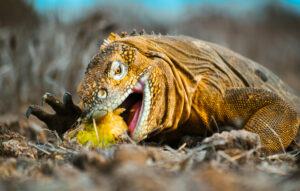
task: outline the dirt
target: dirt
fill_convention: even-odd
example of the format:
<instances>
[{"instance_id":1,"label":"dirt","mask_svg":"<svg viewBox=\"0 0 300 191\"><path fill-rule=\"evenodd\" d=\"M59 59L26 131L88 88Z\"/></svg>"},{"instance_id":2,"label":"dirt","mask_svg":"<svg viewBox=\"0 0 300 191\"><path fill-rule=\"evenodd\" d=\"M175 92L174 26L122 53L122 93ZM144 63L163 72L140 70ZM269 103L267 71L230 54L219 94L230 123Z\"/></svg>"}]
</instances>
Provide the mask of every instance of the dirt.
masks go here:
<instances>
[{"instance_id":1,"label":"dirt","mask_svg":"<svg viewBox=\"0 0 300 191\"><path fill-rule=\"evenodd\" d=\"M1 117L0 130L0 190L135 190L243 190L298 190L300 186L300 172L297 165L298 153L295 149L286 153L271 155L266 155L261 151L259 137L255 134L242 130L218 133L201 141L195 138L190 138L188 142L195 141L192 147L185 141L179 148L172 148L167 145L156 146L131 144L121 144L105 149L91 149L61 140L55 133L43 128L33 120L26 121L23 117L9 116Z\"/></svg>"}]
</instances>

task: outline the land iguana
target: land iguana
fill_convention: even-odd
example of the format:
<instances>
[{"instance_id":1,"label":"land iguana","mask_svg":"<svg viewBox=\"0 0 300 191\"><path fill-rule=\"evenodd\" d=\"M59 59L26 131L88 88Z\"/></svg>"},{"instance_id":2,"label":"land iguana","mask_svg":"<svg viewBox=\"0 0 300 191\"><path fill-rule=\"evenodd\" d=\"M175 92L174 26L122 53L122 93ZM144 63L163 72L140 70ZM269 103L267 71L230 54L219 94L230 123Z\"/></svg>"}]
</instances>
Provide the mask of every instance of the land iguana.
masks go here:
<instances>
[{"instance_id":1,"label":"land iguana","mask_svg":"<svg viewBox=\"0 0 300 191\"><path fill-rule=\"evenodd\" d=\"M61 134L68 130L79 117L89 119L105 115L108 111L112 111L119 107L125 107L126 111L123 116L129 126L129 133L132 139L139 142L154 134L171 134L177 131L195 134L203 134L227 126L244 129L259 134L263 149L268 152L276 152L284 150L296 136L299 126L299 109L300 103L299 99L288 86L274 74L259 64L218 45L189 37L183 36L171 36L140 34L134 33L130 35L124 33L120 35L111 33L101 46L98 53L92 58L87 68L83 79L78 88L79 96L81 100L80 107L73 104L71 95L66 93L63 98L63 104L51 94L45 94L44 99L56 112L56 114L48 114L37 106L30 106L27 111L27 116L33 114L47 124L49 128L57 131Z\"/></svg>"}]
</instances>

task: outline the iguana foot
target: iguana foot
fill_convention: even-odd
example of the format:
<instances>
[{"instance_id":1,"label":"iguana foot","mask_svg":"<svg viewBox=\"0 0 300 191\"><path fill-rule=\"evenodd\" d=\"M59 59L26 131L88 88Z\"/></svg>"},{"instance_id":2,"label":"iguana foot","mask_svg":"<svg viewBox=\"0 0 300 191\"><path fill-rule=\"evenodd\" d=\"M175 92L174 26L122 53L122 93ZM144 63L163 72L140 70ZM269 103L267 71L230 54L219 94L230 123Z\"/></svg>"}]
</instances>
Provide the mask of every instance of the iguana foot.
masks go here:
<instances>
[{"instance_id":1,"label":"iguana foot","mask_svg":"<svg viewBox=\"0 0 300 191\"><path fill-rule=\"evenodd\" d=\"M55 98L53 94L47 93L42 97L42 99L43 103L47 103L55 112L55 114L51 114L46 112L36 105L33 105L29 106L25 114L27 118L32 114L45 123L50 130L55 130L61 136L69 129L74 125L77 119L81 116L82 112L80 108L73 103L71 94L69 93L65 93L63 97L63 101L62 103L59 99Z\"/></svg>"}]
</instances>

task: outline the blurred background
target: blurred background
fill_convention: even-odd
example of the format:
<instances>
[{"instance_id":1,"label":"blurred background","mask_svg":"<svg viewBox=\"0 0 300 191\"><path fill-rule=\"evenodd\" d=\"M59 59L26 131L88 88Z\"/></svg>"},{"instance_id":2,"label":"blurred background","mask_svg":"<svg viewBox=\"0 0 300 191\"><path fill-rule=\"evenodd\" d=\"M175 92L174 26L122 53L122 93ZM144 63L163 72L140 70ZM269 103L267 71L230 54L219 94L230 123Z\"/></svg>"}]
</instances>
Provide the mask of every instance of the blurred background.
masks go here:
<instances>
[{"instance_id":1,"label":"blurred background","mask_svg":"<svg viewBox=\"0 0 300 191\"><path fill-rule=\"evenodd\" d=\"M40 104L42 95L46 92L50 92L60 96L67 90L75 95L77 86L90 59L97 51L104 38L111 32L119 32L145 29L150 34L152 30L157 33L175 35L182 34L217 43L229 48L260 63L270 69L279 76L299 94L300 86L300 0L253 0L249 1L239 0L126 0L119 1L113 0L107 1L101 0L3 0L0 3L0 113L23 113L30 102Z\"/></svg>"}]
</instances>

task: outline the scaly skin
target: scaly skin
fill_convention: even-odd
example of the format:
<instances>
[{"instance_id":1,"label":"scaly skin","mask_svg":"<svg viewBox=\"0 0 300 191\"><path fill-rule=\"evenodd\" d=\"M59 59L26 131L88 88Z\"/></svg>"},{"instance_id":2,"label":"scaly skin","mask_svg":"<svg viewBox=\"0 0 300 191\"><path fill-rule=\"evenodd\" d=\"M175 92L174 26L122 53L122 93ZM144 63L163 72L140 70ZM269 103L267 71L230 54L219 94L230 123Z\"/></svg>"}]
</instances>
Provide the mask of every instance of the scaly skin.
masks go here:
<instances>
[{"instance_id":1,"label":"scaly skin","mask_svg":"<svg viewBox=\"0 0 300 191\"><path fill-rule=\"evenodd\" d=\"M299 125L298 111L300 104L298 97L292 93L291 89L274 74L260 65L233 52L217 45L188 37L178 36L143 35L123 36L111 34L94 57L88 67L83 80L78 89L82 102L82 106L86 118L99 116L120 106L128 94L142 78L145 84L144 93L147 103L143 102L145 117L132 133L132 138L136 141L141 141L154 132L165 134L171 131L198 134L220 130L225 126L232 126L236 128L242 128L258 134L261 138L263 149L268 152L276 152L284 150L296 136ZM112 74L112 63L117 60L128 68L126 75L119 79ZM179 136L179 134L174 133L171 136Z\"/></svg>"}]
</instances>

